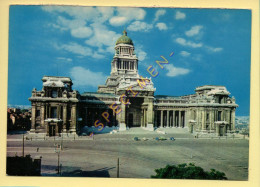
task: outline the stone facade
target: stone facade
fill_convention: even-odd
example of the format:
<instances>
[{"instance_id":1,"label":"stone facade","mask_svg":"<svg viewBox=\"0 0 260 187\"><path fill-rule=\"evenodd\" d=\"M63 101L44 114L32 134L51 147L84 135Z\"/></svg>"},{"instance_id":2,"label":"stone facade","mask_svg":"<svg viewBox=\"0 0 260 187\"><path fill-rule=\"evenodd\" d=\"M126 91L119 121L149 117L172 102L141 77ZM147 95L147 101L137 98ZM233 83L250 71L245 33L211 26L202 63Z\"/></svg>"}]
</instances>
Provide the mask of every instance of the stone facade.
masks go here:
<instances>
[{"instance_id":1,"label":"stone facade","mask_svg":"<svg viewBox=\"0 0 260 187\"><path fill-rule=\"evenodd\" d=\"M50 136L57 135L61 133L74 133L79 132L85 126L94 126L95 121L98 120L106 126L116 126L121 130L125 130L132 127L142 127L153 131L155 127L170 128L188 128L191 133L196 132L215 133L218 135L224 135L235 130L235 110L238 106L235 102L235 97L229 97L230 94L224 86L205 85L195 88L195 94L176 97L170 96L154 95L155 89L151 78L144 78L138 74L138 59L134 51L134 46L132 41L127 35L125 30L122 36L117 40L115 48L115 54L111 63L111 74L107 79L105 85L99 85L96 93L87 92L80 94L76 91L72 89L72 80L68 77L43 76L43 87L40 92L33 88L32 95L29 99L32 104L32 111L31 132L45 133ZM102 116L105 111L109 116L109 121Z\"/></svg>"}]
</instances>

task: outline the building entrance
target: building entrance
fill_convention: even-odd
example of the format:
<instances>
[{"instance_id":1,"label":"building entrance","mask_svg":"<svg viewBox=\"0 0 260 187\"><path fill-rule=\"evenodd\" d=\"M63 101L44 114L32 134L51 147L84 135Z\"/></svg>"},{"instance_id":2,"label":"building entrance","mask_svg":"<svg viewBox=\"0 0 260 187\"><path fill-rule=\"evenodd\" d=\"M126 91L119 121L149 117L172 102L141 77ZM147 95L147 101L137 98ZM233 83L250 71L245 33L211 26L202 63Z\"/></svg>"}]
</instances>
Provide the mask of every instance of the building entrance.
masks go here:
<instances>
[{"instance_id":1,"label":"building entrance","mask_svg":"<svg viewBox=\"0 0 260 187\"><path fill-rule=\"evenodd\" d=\"M49 136L55 136L56 132L56 125L49 125Z\"/></svg>"},{"instance_id":2,"label":"building entrance","mask_svg":"<svg viewBox=\"0 0 260 187\"><path fill-rule=\"evenodd\" d=\"M131 127L133 126L133 113L130 113L128 117L128 126Z\"/></svg>"},{"instance_id":3,"label":"building entrance","mask_svg":"<svg viewBox=\"0 0 260 187\"><path fill-rule=\"evenodd\" d=\"M128 118L126 122L128 127L141 127L142 111L141 107L144 101L144 99L139 97L130 97L129 99L131 104L130 104L128 109L127 110L127 118Z\"/></svg>"},{"instance_id":4,"label":"building entrance","mask_svg":"<svg viewBox=\"0 0 260 187\"><path fill-rule=\"evenodd\" d=\"M225 127L224 126L220 126L219 129L219 134L220 136L224 136L225 134Z\"/></svg>"}]
</instances>

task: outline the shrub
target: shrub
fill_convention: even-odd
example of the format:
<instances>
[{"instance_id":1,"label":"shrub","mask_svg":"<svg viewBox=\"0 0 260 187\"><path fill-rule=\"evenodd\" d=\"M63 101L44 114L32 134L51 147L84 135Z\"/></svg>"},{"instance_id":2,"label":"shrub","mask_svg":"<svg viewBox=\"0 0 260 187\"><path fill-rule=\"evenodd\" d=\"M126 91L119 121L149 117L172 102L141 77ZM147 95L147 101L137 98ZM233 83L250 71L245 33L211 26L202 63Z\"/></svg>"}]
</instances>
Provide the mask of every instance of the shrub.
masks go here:
<instances>
[{"instance_id":1,"label":"shrub","mask_svg":"<svg viewBox=\"0 0 260 187\"><path fill-rule=\"evenodd\" d=\"M156 178L175 179L197 179L216 180L227 180L225 173L213 169L212 168L210 172L204 171L203 168L196 166L194 165L196 164L190 163L187 165L185 162L184 164L174 165L167 165L165 168L155 169L156 174L155 176L151 176L151 178Z\"/></svg>"}]
</instances>

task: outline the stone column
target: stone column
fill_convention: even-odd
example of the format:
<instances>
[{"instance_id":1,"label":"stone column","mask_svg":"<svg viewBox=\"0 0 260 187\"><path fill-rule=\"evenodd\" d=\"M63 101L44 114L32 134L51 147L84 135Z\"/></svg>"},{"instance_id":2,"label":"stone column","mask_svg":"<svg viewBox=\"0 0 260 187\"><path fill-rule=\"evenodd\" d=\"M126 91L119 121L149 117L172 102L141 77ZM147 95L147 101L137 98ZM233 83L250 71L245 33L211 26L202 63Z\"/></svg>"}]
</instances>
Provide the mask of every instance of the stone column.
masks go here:
<instances>
[{"instance_id":1,"label":"stone column","mask_svg":"<svg viewBox=\"0 0 260 187\"><path fill-rule=\"evenodd\" d=\"M76 133L76 119L77 121L76 117L77 119L76 112L76 105L74 105L76 104L72 105L71 114L71 121L70 132L72 133Z\"/></svg>"},{"instance_id":2,"label":"stone column","mask_svg":"<svg viewBox=\"0 0 260 187\"><path fill-rule=\"evenodd\" d=\"M212 130L212 120L213 122L212 115L213 113L211 109L209 112L209 121L210 125L209 123L210 133Z\"/></svg>"},{"instance_id":3,"label":"stone column","mask_svg":"<svg viewBox=\"0 0 260 187\"><path fill-rule=\"evenodd\" d=\"M229 130L233 129L231 127L230 111L229 109L227 112L227 121L229 126Z\"/></svg>"},{"instance_id":4,"label":"stone column","mask_svg":"<svg viewBox=\"0 0 260 187\"><path fill-rule=\"evenodd\" d=\"M167 110L167 114L166 123L168 129L169 126L169 110Z\"/></svg>"},{"instance_id":5,"label":"stone column","mask_svg":"<svg viewBox=\"0 0 260 187\"><path fill-rule=\"evenodd\" d=\"M201 120L202 125L200 126L202 126L202 130L206 130L206 124L205 115L205 111L203 111L205 110L201 111L201 115L202 121Z\"/></svg>"},{"instance_id":6,"label":"stone column","mask_svg":"<svg viewBox=\"0 0 260 187\"><path fill-rule=\"evenodd\" d=\"M35 121L36 115L35 117L36 113L36 108L35 104L32 104L32 110L31 123L31 127L30 132L33 133L35 132Z\"/></svg>"},{"instance_id":7,"label":"stone column","mask_svg":"<svg viewBox=\"0 0 260 187\"><path fill-rule=\"evenodd\" d=\"M201 130L201 112L199 108L197 111L196 119L197 117L197 129L200 130Z\"/></svg>"},{"instance_id":8,"label":"stone column","mask_svg":"<svg viewBox=\"0 0 260 187\"><path fill-rule=\"evenodd\" d=\"M121 107L120 120L119 127L119 131L123 131L126 130L126 125L125 118L126 112L126 108L125 104L121 103Z\"/></svg>"},{"instance_id":9,"label":"stone column","mask_svg":"<svg viewBox=\"0 0 260 187\"><path fill-rule=\"evenodd\" d=\"M45 117L44 118L45 114L45 106L43 103L41 106L41 112L40 110L41 115L40 113L41 119L41 127L44 127L44 123Z\"/></svg>"},{"instance_id":10,"label":"stone column","mask_svg":"<svg viewBox=\"0 0 260 187\"><path fill-rule=\"evenodd\" d=\"M63 105L63 130L61 131L66 132L67 116L67 104Z\"/></svg>"},{"instance_id":11,"label":"stone column","mask_svg":"<svg viewBox=\"0 0 260 187\"><path fill-rule=\"evenodd\" d=\"M189 111L188 109L184 111L184 118L185 122L184 123L184 127L187 127L188 126L188 122L190 118L190 109Z\"/></svg>"},{"instance_id":12,"label":"stone column","mask_svg":"<svg viewBox=\"0 0 260 187\"><path fill-rule=\"evenodd\" d=\"M176 127L177 123L176 125L175 114L175 110L173 110L173 127Z\"/></svg>"},{"instance_id":13,"label":"stone column","mask_svg":"<svg viewBox=\"0 0 260 187\"><path fill-rule=\"evenodd\" d=\"M179 115L178 127L181 127L181 111L179 109L179 114L178 117Z\"/></svg>"},{"instance_id":14,"label":"stone column","mask_svg":"<svg viewBox=\"0 0 260 187\"><path fill-rule=\"evenodd\" d=\"M221 115L221 121L224 121L224 110L222 110Z\"/></svg>"},{"instance_id":15,"label":"stone column","mask_svg":"<svg viewBox=\"0 0 260 187\"><path fill-rule=\"evenodd\" d=\"M143 127L143 113L144 115L143 109L141 109L141 127Z\"/></svg>"},{"instance_id":16,"label":"stone column","mask_svg":"<svg viewBox=\"0 0 260 187\"><path fill-rule=\"evenodd\" d=\"M234 131L235 129L235 109L232 109L231 114L231 131Z\"/></svg>"},{"instance_id":17,"label":"stone column","mask_svg":"<svg viewBox=\"0 0 260 187\"><path fill-rule=\"evenodd\" d=\"M146 126L148 129L153 131L154 129L154 125L153 121L154 123L154 119L153 104L153 98L149 98L148 101L148 106L146 115L147 117L146 116L147 121Z\"/></svg>"},{"instance_id":18,"label":"stone column","mask_svg":"<svg viewBox=\"0 0 260 187\"><path fill-rule=\"evenodd\" d=\"M171 111L168 112L171 112L171 116L169 113L169 126L172 127L173 125L172 121L172 117L173 115Z\"/></svg>"},{"instance_id":19,"label":"stone column","mask_svg":"<svg viewBox=\"0 0 260 187\"><path fill-rule=\"evenodd\" d=\"M160 122L161 120L160 126L162 129L163 125L163 110L161 110L161 117Z\"/></svg>"},{"instance_id":20,"label":"stone column","mask_svg":"<svg viewBox=\"0 0 260 187\"><path fill-rule=\"evenodd\" d=\"M154 113L154 122L156 128L157 126L157 110L155 110Z\"/></svg>"},{"instance_id":21,"label":"stone column","mask_svg":"<svg viewBox=\"0 0 260 187\"><path fill-rule=\"evenodd\" d=\"M185 127L186 119L186 114L185 116L186 112L184 109L183 114L183 127Z\"/></svg>"},{"instance_id":22,"label":"stone column","mask_svg":"<svg viewBox=\"0 0 260 187\"><path fill-rule=\"evenodd\" d=\"M219 126L219 124L216 124L216 132L217 136L220 136L220 132L218 131L220 131Z\"/></svg>"},{"instance_id":23,"label":"stone column","mask_svg":"<svg viewBox=\"0 0 260 187\"><path fill-rule=\"evenodd\" d=\"M148 110L144 109L144 122L143 127L146 127L147 125L147 111Z\"/></svg>"}]
</instances>

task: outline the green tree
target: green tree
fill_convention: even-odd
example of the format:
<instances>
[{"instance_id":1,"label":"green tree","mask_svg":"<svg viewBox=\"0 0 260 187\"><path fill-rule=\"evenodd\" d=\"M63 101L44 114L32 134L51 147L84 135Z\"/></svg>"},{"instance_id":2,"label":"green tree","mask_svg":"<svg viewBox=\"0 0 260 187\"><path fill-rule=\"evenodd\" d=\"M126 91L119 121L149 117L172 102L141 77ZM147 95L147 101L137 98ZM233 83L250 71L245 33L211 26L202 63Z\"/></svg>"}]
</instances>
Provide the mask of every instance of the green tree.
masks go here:
<instances>
[{"instance_id":1,"label":"green tree","mask_svg":"<svg viewBox=\"0 0 260 187\"><path fill-rule=\"evenodd\" d=\"M196 166L194 165L196 164L190 163L188 165L185 162L184 164L174 165L167 165L165 168L155 169L156 174L155 176L151 176L151 178L156 178L175 179L197 179L216 180L227 180L225 173L217 171L218 170L213 169L209 172L203 170L203 168Z\"/></svg>"}]
</instances>

